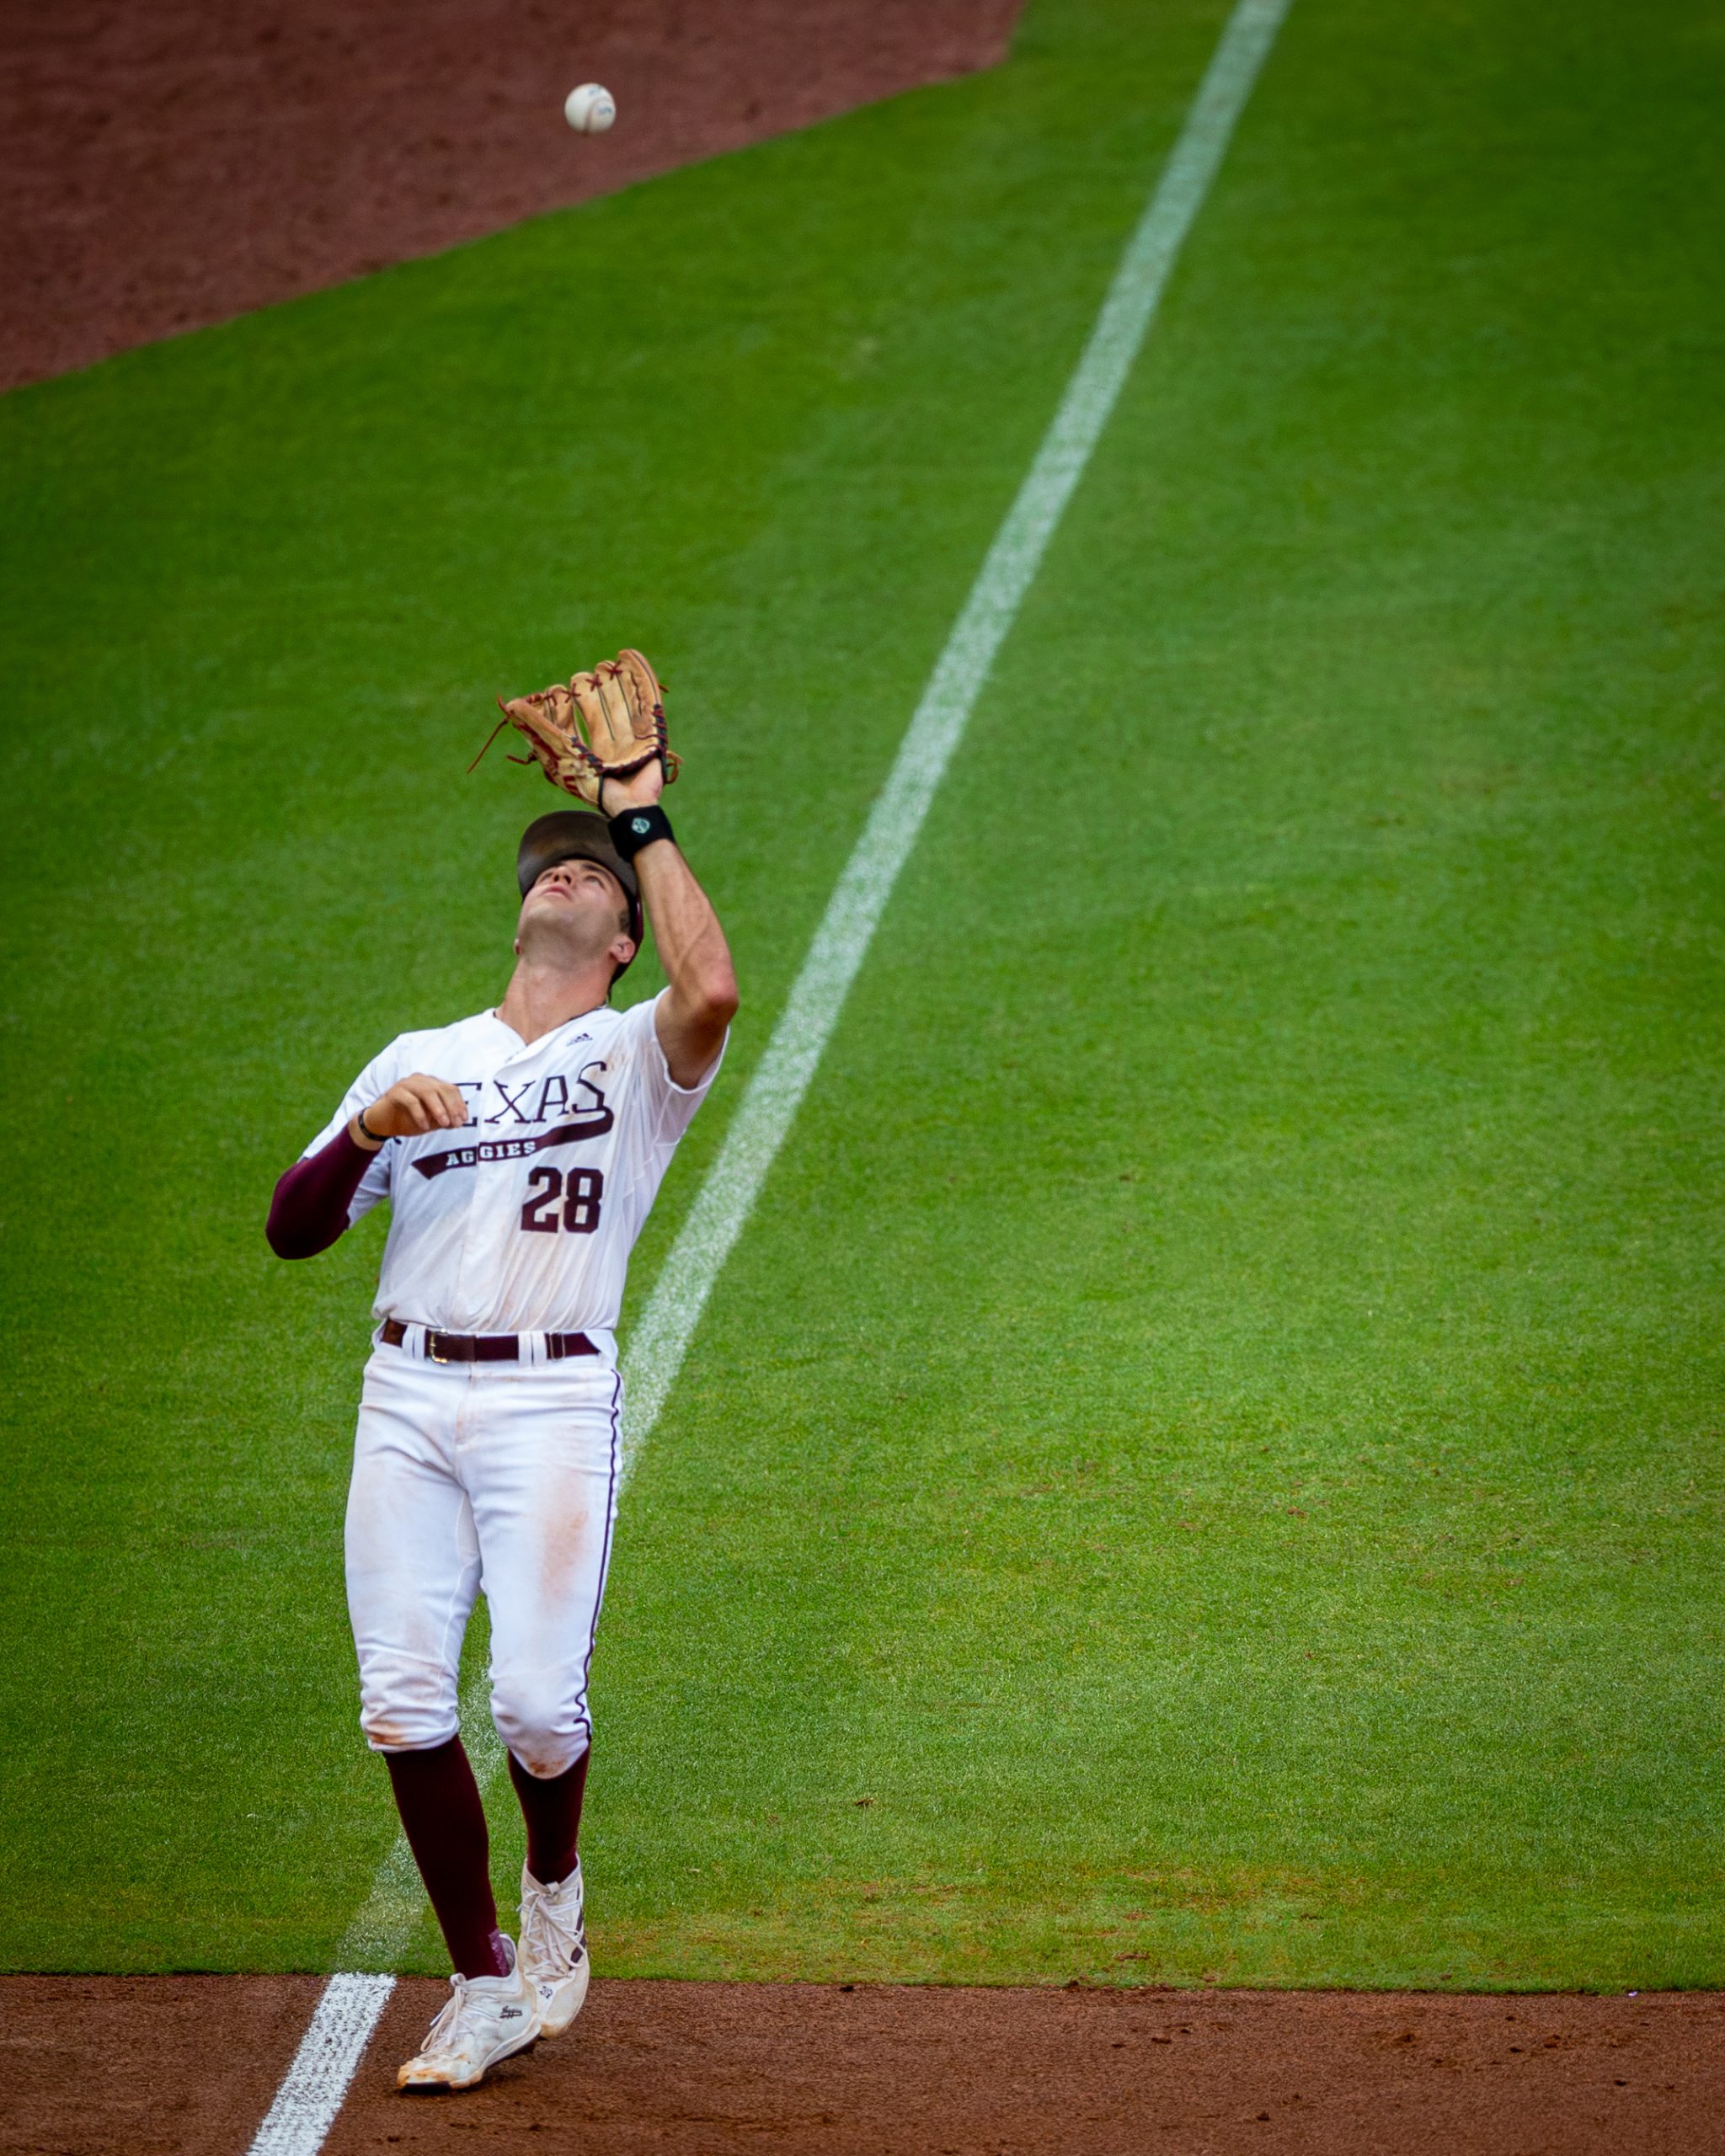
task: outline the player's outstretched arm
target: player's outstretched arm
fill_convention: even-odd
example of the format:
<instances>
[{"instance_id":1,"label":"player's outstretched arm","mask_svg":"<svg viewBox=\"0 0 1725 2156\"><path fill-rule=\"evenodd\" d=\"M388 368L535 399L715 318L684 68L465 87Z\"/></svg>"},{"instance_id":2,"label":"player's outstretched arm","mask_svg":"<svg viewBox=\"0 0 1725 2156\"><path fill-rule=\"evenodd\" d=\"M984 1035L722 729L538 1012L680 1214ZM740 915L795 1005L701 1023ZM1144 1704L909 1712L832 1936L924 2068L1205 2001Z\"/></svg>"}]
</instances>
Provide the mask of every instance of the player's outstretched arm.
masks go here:
<instances>
[{"instance_id":1,"label":"player's outstretched arm","mask_svg":"<svg viewBox=\"0 0 1725 2156\"><path fill-rule=\"evenodd\" d=\"M679 1086L693 1087L706 1075L719 1052L740 1000L729 946L713 906L674 841L661 838L640 848L633 858L644 905L668 980L668 993L660 1001L654 1022L670 1075ZM663 782L662 769L656 762L624 782L608 779L603 787L603 811L611 816L657 802Z\"/></svg>"}]
</instances>

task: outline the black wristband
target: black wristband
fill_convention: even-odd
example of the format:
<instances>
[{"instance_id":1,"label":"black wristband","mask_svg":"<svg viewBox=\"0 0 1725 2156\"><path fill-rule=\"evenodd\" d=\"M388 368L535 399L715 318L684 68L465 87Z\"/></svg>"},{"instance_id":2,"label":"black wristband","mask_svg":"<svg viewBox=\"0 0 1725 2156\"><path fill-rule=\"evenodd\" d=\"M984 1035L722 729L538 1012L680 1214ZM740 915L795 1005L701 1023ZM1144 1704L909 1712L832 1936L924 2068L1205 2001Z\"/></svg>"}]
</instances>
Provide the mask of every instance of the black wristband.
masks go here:
<instances>
[{"instance_id":1,"label":"black wristband","mask_svg":"<svg viewBox=\"0 0 1725 2156\"><path fill-rule=\"evenodd\" d=\"M359 1129L372 1145L380 1148L387 1142L387 1139L371 1131L365 1118L365 1112L363 1107L355 1114L355 1121Z\"/></svg>"},{"instance_id":2,"label":"black wristband","mask_svg":"<svg viewBox=\"0 0 1725 2156\"><path fill-rule=\"evenodd\" d=\"M661 839L675 842L672 827L662 808L657 804L628 809L609 819L608 832L620 857L629 862L643 847Z\"/></svg>"}]
</instances>

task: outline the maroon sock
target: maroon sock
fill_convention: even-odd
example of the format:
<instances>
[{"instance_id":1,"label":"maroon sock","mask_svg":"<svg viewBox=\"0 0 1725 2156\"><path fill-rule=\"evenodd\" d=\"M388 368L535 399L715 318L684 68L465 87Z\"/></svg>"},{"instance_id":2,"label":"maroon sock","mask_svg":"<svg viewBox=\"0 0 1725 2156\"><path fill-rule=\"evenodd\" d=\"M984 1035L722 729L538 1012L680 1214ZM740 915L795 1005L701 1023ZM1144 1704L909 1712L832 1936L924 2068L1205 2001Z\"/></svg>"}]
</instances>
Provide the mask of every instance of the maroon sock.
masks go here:
<instances>
[{"instance_id":1,"label":"maroon sock","mask_svg":"<svg viewBox=\"0 0 1725 2156\"><path fill-rule=\"evenodd\" d=\"M459 1737L432 1749L385 1754L398 1813L457 1972L467 1977L507 1974L489 1872L489 1837L480 1794Z\"/></svg>"},{"instance_id":2,"label":"maroon sock","mask_svg":"<svg viewBox=\"0 0 1725 2156\"><path fill-rule=\"evenodd\" d=\"M558 1886L575 1867L579 1823L591 1747L569 1768L559 1775L543 1780L531 1775L511 1752L509 1755L509 1771L521 1804L527 1829L527 1867L534 1879L545 1886Z\"/></svg>"}]
</instances>

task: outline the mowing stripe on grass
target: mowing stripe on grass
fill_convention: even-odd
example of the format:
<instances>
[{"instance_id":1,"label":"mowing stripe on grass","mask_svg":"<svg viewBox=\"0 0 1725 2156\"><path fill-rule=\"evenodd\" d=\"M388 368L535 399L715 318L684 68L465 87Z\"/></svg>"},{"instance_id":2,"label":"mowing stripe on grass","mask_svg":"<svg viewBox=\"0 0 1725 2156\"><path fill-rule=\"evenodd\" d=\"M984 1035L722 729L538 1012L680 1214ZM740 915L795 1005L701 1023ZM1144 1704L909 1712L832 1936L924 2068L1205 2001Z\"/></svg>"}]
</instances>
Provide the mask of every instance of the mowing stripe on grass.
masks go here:
<instances>
[{"instance_id":1,"label":"mowing stripe on grass","mask_svg":"<svg viewBox=\"0 0 1725 2156\"><path fill-rule=\"evenodd\" d=\"M627 1354L622 1474L625 1481L671 1390L715 1279L742 1230L813 1076L907 857L993 663L1109 416L1290 0L1238 0L1160 180L1119 264L1081 357L927 683L890 771L824 914L777 1024L634 1331ZM393 1984L387 1977L333 1976L292 2067L254 2145L254 2156L316 2156ZM340 1959L388 1963L398 1956L424 1911L422 1894L405 1839L397 1838L341 1946ZM474 1731L475 1774L489 1782L502 1763L478 1683L462 1700L463 1727ZM316 2104L291 2092L303 2084L318 2089Z\"/></svg>"}]
</instances>

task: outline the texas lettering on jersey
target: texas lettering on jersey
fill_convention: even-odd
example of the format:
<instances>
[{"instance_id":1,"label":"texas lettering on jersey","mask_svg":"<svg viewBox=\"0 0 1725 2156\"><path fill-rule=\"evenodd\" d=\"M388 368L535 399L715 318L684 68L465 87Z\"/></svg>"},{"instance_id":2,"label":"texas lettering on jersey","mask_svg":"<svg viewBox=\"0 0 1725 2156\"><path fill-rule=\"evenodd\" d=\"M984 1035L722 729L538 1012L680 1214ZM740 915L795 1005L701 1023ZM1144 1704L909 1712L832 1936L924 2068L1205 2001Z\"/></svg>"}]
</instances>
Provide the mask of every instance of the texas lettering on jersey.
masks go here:
<instances>
[{"instance_id":1,"label":"texas lettering on jersey","mask_svg":"<svg viewBox=\"0 0 1725 2156\"><path fill-rule=\"evenodd\" d=\"M526 1138L500 1137L421 1155L413 1164L418 1173L429 1178L452 1168L471 1167L488 1161L525 1158L547 1149L602 1135L613 1128L615 1120L599 1082L607 1066L596 1060L571 1076L555 1073L538 1081L537 1104L529 1114L510 1086L493 1079L490 1088L503 1103L484 1122L551 1126ZM479 1081L454 1081L469 1102L469 1118L476 1121L475 1108L484 1105L487 1087ZM521 1095L531 1094L533 1087L529 1083L517 1088ZM585 1104L571 1111L571 1101L579 1095Z\"/></svg>"},{"instance_id":2,"label":"texas lettering on jersey","mask_svg":"<svg viewBox=\"0 0 1725 2156\"><path fill-rule=\"evenodd\" d=\"M615 1331L628 1255L679 1139L712 1084L720 1057L694 1088L680 1088L670 1076L649 1001L620 1012L605 1006L527 1044L490 1011L439 1030L402 1035L365 1070L307 1152L316 1151L357 1112L414 1070L444 1080L461 1090L471 1118L464 1128L389 1140L371 1162L351 1203L350 1222L385 1200L392 1210L374 1315L460 1332Z\"/></svg>"}]
</instances>

